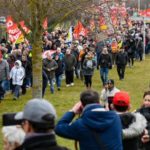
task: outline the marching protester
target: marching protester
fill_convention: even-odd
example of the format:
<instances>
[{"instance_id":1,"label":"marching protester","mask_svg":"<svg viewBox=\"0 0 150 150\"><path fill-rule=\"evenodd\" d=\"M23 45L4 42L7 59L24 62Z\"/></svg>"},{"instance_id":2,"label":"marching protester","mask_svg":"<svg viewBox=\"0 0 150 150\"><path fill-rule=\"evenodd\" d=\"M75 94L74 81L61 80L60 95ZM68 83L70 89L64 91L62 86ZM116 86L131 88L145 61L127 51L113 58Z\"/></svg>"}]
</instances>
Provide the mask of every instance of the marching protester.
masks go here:
<instances>
[{"instance_id":1,"label":"marching protester","mask_svg":"<svg viewBox=\"0 0 150 150\"><path fill-rule=\"evenodd\" d=\"M23 67L22 68L22 64L20 60L18 60L15 62L15 66L11 69L10 74L10 79L12 79L13 89L13 93L14 95L13 100L15 100L19 98L20 93L20 89L23 84L24 79L25 75L25 71Z\"/></svg>"},{"instance_id":2,"label":"marching protester","mask_svg":"<svg viewBox=\"0 0 150 150\"><path fill-rule=\"evenodd\" d=\"M125 69L128 61L128 57L126 52L125 52L123 48L120 48L120 49L116 56L116 59L115 63L116 61L117 71L118 75L120 80L123 80L124 79Z\"/></svg>"},{"instance_id":3,"label":"marching protester","mask_svg":"<svg viewBox=\"0 0 150 150\"><path fill-rule=\"evenodd\" d=\"M74 86L74 71L76 63L77 63L76 60L75 56L71 54L71 49L68 48L66 51L66 53L64 59L65 70L66 82L66 87L73 86Z\"/></svg>"},{"instance_id":4,"label":"marching protester","mask_svg":"<svg viewBox=\"0 0 150 150\"><path fill-rule=\"evenodd\" d=\"M31 80L30 80L32 77L32 63L29 61L28 60L26 55L22 55L22 62L21 60L22 64L23 68L24 66L25 71L25 75L22 87L22 94L26 94L26 88L31 86Z\"/></svg>"},{"instance_id":5,"label":"marching protester","mask_svg":"<svg viewBox=\"0 0 150 150\"><path fill-rule=\"evenodd\" d=\"M100 66L100 75L103 86L107 81L108 79L109 68L113 65L112 64L111 58L108 52L107 47L104 47L100 55L98 60L97 65Z\"/></svg>"},{"instance_id":6,"label":"marching protester","mask_svg":"<svg viewBox=\"0 0 150 150\"><path fill-rule=\"evenodd\" d=\"M4 99L5 91L6 91L5 86L6 81L10 79L9 72L9 66L6 60L3 59L3 56L0 50L0 101Z\"/></svg>"},{"instance_id":7,"label":"marching protester","mask_svg":"<svg viewBox=\"0 0 150 150\"><path fill-rule=\"evenodd\" d=\"M83 48L84 49L80 50L79 57L80 71L80 77L82 81L83 79L83 64L85 57L90 50L87 46L87 44L85 44L84 43Z\"/></svg>"},{"instance_id":8,"label":"marching protester","mask_svg":"<svg viewBox=\"0 0 150 150\"><path fill-rule=\"evenodd\" d=\"M83 71L82 69L85 81L85 84L87 89L91 89L92 83L92 78L94 71L95 66L96 68L96 61L94 59L94 54L92 52L88 52L86 56L85 55L85 59L83 63Z\"/></svg>"},{"instance_id":9,"label":"marching protester","mask_svg":"<svg viewBox=\"0 0 150 150\"><path fill-rule=\"evenodd\" d=\"M124 41L124 45L123 43L124 46L123 46L128 55L128 59L129 67L132 67L134 64L135 50L135 41L133 37L131 36L127 37L126 38Z\"/></svg>"},{"instance_id":10,"label":"marching protester","mask_svg":"<svg viewBox=\"0 0 150 150\"><path fill-rule=\"evenodd\" d=\"M58 68L55 70L55 76L57 88L57 89L59 92L61 88L62 76L64 72L64 66L65 68L64 63L64 59L62 59L58 56L60 55L54 55L56 63L58 64Z\"/></svg>"},{"instance_id":11,"label":"marching protester","mask_svg":"<svg viewBox=\"0 0 150 150\"><path fill-rule=\"evenodd\" d=\"M106 150L104 149L113 150L122 150L122 138L121 123L118 115L113 111L106 111L99 103L99 94L95 91L91 90L87 90L87 91L82 92L80 96L80 102L76 103L70 111L66 112L62 118L58 122L55 129L56 134L63 137L79 141L80 150ZM78 119L73 121L74 117L79 114L81 115Z\"/></svg>"},{"instance_id":12,"label":"marching protester","mask_svg":"<svg viewBox=\"0 0 150 150\"><path fill-rule=\"evenodd\" d=\"M54 85L55 71L58 67L58 65L54 59L53 59L51 54L49 53L47 53L47 55L46 59L43 60L43 68L47 75L50 85L50 90L53 95L54 92Z\"/></svg>"},{"instance_id":13,"label":"marching protester","mask_svg":"<svg viewBox=\"0 0 150 150\"><path fill-rule=\"evenodd\" d=\"M77 79L79 78L80 64L79 61L79 51L78 46L79 42L77 41L75 41L72 45L71 50L71 54L75 56L76 60L75 70L75 74Z\"/></svg>"}]
</instances>

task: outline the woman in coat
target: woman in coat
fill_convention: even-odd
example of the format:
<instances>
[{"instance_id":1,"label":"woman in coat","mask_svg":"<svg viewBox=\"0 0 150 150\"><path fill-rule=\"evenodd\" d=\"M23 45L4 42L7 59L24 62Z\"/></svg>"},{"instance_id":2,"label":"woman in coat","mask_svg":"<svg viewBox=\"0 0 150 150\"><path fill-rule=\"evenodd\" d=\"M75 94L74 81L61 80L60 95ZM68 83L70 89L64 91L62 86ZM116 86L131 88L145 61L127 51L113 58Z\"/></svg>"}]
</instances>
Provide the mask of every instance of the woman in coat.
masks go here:
<instances>
[{"instance_id":1,"label":"woman in coat","mask_svg":"<svg viewBox=\"0 0 150 150\"><path fill-rule=\"evenodd\" d=\"M83 63L83 73L85 81L86 88L89 89L91 88L92 84L92 78L94 71L95 66L96 68L96 61L92 58L94 58L94 56L92 52L88 52L88 53L85 57L85 59Z\"/></svg>"}]
</instances>

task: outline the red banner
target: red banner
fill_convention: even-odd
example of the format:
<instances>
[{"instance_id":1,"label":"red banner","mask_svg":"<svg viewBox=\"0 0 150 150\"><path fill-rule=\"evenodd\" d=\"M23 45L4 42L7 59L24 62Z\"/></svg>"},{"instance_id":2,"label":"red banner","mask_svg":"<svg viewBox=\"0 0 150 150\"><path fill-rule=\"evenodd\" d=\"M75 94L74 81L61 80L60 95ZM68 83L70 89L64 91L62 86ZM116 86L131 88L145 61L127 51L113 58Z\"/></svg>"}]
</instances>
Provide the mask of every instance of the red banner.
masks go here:
<instances>
[{"instance_id":1,"label":"red banner","mask_svg":"<svg viewBox=\"0 0 150 150\"><path fill-rule=\"evenodd\" d=\"M150 17L150 8L149 8L145 10L141 10L139 13L140 16Z\"/></svg>"}]
</instances>

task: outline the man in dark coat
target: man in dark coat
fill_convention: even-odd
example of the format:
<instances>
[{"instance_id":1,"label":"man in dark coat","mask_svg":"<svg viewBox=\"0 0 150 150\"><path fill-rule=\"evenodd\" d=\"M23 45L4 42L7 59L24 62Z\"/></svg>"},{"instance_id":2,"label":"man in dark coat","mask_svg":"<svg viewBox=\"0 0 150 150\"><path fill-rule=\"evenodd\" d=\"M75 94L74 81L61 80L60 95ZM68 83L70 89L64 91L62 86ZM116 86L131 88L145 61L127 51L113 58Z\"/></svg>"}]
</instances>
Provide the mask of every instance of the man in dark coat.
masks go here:
<instances>
[{"instance_id":1,"label":"man in dark coat","mask_svg":"<svg viewBox=\"0 0 150 150\"><path fill-rule=\"evenodd\" d=\"M64 58L65 70L66 81L66 85L67 87L75 85L74 84L74 71L76 63L76 59L74 55L71 54L71 50L69 49L67 49L66 52L66 54Z\"/></svg>"},{"instance_id":2,"label":"man in dark coat","mask_svg":"<svg viewBox=\"0 0 150 150\"><path fill-rule=\"evenodd\" d=\"M54 85L55 71L58 67L58 66L57 62L53 59L52 58L51 54L49 53L47 53L47 58L43 60L43 68L47 75L48 79L50 83L50 90L53 95L54 92Z\"/></svg>"},{"instance_id":3,"label":"man in dark coat","mask_svg":"<svg viewBox=\"0 0 150 150\"><path fill-rule=\"evenodd\" d=\"M128 61L128 57L126 52L125 52L123 48L121 48L119 52L118 54L117 52L116 58L117 72L120 80L123 80L124 79L125 69Z\"/></svg>"}]
</instances>

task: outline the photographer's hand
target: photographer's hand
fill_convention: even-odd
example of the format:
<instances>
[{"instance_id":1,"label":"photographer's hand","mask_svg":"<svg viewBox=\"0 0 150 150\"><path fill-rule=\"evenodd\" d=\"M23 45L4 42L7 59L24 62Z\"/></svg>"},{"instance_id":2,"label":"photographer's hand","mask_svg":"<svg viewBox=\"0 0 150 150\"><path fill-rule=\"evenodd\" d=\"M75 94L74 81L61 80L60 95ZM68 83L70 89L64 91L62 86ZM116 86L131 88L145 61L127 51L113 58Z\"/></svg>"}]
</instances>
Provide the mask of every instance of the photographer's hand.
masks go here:
<instances>
[{"instance_id":1,"label":"photographer's hand","mask_svg":"<svg viewBox=\"0 0 150 150\"><path fill-rule=\"evenodd\" d=\"M73 113L78 114L82 113L83 106L82 106L81 102L77 102L79 103L76 103L70 111L75 112Z\"/></svg>"}]
</instances>

